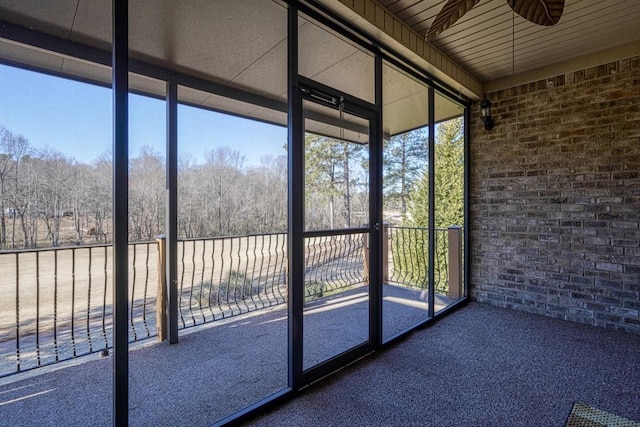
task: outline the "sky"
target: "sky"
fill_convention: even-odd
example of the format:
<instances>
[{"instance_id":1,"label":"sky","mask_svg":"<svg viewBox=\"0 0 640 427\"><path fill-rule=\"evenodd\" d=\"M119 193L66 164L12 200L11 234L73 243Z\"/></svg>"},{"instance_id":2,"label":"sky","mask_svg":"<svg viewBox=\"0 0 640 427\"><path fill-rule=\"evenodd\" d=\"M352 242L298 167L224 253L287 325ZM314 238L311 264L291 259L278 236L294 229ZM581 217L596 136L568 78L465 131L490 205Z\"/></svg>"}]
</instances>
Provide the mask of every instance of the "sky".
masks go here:
<instances>
[{"instance_id":1,"label":"sky","mask_svg":"<svg viewBox=\"0 0 640 427\"><path fill-rule=\"evenodd\" d=\"M0 64L0 125L15 134L24 136L35 149L51 148L80 162L89 163L110 150L112 143L112 95L110 89L66 79L11 67ZM206 152L217 147L227 146L242 153L245 157L247 166L259 165L262 157L268 155L284 155L287 132L286 128L212 112L188 106L180 105L178 109L178 154L190 153L194 162L202 163ZM165 118L166 110L164 101L132 94L129 98L129 156L134 158L145 144L164 156L166 140L165 133Z\"/></svg>"}]
</instances>

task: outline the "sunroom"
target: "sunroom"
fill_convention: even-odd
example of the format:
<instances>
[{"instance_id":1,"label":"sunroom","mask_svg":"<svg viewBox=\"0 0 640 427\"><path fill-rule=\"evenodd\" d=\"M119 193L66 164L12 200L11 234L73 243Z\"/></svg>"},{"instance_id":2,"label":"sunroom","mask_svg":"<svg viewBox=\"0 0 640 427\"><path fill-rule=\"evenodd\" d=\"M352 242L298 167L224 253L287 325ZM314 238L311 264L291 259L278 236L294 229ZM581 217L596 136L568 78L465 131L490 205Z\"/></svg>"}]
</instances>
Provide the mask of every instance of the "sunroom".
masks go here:
<instances>
[{"instance_id":1,"label":"sunroom","mask_svg":"<svg viewBox=\"0 0 640 427\"><path fill-rule=\"evenodd\" d=\"M53 425L203 425L244 421L292 397L333 372L401 343L416 330L462 313L469 302L513 309L619 331L636 347L640 330L640 218L639 209L640 121L640 6L631 1L457 2L459 18L438 26L436 15L457 3L433 0L291 1L105 1L75 0L0 2L1 152L2 215L0 344L3 418L27 424L46 418ZM553 22L538 26L522 5L548 5ZM619 416L639 418L633 410Z\"/></svg>"}]
</instances>

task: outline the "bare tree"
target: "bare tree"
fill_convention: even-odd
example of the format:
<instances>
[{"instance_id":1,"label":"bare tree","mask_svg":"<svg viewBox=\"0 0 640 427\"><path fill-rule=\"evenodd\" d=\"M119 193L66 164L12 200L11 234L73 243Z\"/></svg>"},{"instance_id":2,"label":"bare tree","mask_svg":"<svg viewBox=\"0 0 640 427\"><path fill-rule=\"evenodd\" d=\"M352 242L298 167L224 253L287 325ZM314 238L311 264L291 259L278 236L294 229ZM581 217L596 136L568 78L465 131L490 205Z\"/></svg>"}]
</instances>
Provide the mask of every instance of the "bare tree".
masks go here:
<instances>
[{"instance_id":1,"label":"bare tree","mask_svg":"<svg viewBox=\"0 0 640 427\"><path fill-rule=\"evenodd\" d=\"M0 127L0 218L1 222L0 233L0 248L6 248L7 242L7 234L6 223L9 218L13 219L14 228L16 215L15 210L12 209L7 212L7 207L9 204L9 182L17 184L17 178L18 166L22 156L28 152L29 148L29 143L23 136L15 135L3 127ZM12 247L15 247L15 241L12 241Z\"/></svg>"},{"instance_id":2,"label":"bare tree","mask_svg":"<svg viewBox=\"0 0 640 427\"><path fill-rule=\"evenodd\" d=\"M251 232L263 232L284 231L287 227L287 156L267 156L261 159L261 166L255 167L247 171L247 188L249 192L245 197L252 202L251 214L247 226Z\"/></svg>"},{"instance_id":3,"label":"bare tree","mask_svg":"<svg viewBox=\"0 0 640 427\"><path fill-rule=\"evenodd\" d=\"M244 157L237 151L232 150L228 147L220 147L208 152L206 156L206 162L204 170L206 174L205 182L208 184L210 190L209 194L214 196L209 201L214 205L214 211L209 210L209 215L213 214L212 219L217 226L216 235L223 235L236 234L240 231L237 225L238 221L241 217L238 213L241 201L236 195L241 181L244 163Z\"/></svg>"},{"instance_id":4,"label":"bare tree","mask_svg":"<svg viewBox=\"0 0 640 427\"><path fill-rule=\"evenodd\" d=\"M164 194L164 183L165 171L164 160L161 154L155 151L150 146L143 146L138 156L130 161L129 218L130 216L132 240L138 241L154 239L164 228L165 213Z\"/></svg>"},{"instance_id":5,"label":"bare tree","mask_svg":"<svg viewBox=\"0 0 640 427\"><path fill-rule=\"evenodd\" d=\"M60 243L60 231L61 221L64 217L66 211L70 211L72 195L70 186L72 162L61 153L50 149L39 150L33 161L34 166L39 176L39 184L36 193L36 202L38 214L42 219L46 228L47 237L52 247L58 247Z\"/></svg>"},{"instance_id":6,"label":"bare tree","mask_svg":"<svg viewBox=\"0 0 640 427\"><path fill-rule=\"evenodd\" d=\"M44 149L31 152L25 139L2 130L3 143L0 155L0 187L2 191L2 216L5 220L2 235L6 242L11 235L11 246L34 247L46 241L49 246L55 247L68 243L83 244L89 235L98 243L110 242L112 167L111 154L107 151L91 164L81 163L52 149ZM188 156L182 156L179 163L178 224L180 237L186 238L284 231L287 226L287 156L266 156L258 166L245 166L244 155L228 147L220 147L207 152L205 164L197 164ZM149 240L165 230L165 168L163 156L149 147L143 147L137 157L131 159L130 165L129 218L131 240ZM357 190L349 196L354 202L359 200L360 194ZM7 224L12 224L12 230L7 230ZM341 171L339 162L336 170Z\"/></svg>"},{"instance_id":7,"label":"bare tree","mask_svg":"<svg viewBox=\"0 0 640 427\"><path fill-rule=\"evenodd\" d=\"M9 194L9 200L12 207L13 216L12 229L12 247L16 248L16 219L19 219L19 225L22 236L22 248L36 247L38 238L38 214L36 206L36 201L39 184L39 177L34 159L28 154L22 156L16 167L16 172L13 176L12 184L13 186L12 190Z\"/></svg>"},{"instance_id":8,"label":"bare tree","mask_svg":"<svg viewBox=\"0 0 640 427\"><path fill-rule=\"evenodd\" d=\"M90 222L90 215L89 208L92 195L91 192L91 183L94 172L91 165L75 162L72 167L70 175L70 183L71 211L73 223L73 228L75 236L75 243L79 245L83 243L86 232Z\"/></svg>"},{"instance_id":9,"label":"bare tree","mask_svg":"<svg viewBox=\"0 0 640 427\"><path fill-rule=\"evenodd\" d=\"M89 187L90 196L87 201L86 216L90 215L93 226L89 228L88 234L93 235L97 243L107 243L111 240L109 227L112 208L112 161L110 152L105 152L94 162L92 167Z\"/></svg>"},{"instance_id":10,"label":"bare tree","mask_svg":"<svg viewBox=\"0 0 640 427\"><path fill-rule=\"evenodd\" d=\"M190 154L186 153L179 158L178 171L178 233L180 237L187 238L193 238L197 236L204 236L202 227L201 202L201 186L198 185L199 177L199 167L195 165Z\"/></svg>"}]
</instances>

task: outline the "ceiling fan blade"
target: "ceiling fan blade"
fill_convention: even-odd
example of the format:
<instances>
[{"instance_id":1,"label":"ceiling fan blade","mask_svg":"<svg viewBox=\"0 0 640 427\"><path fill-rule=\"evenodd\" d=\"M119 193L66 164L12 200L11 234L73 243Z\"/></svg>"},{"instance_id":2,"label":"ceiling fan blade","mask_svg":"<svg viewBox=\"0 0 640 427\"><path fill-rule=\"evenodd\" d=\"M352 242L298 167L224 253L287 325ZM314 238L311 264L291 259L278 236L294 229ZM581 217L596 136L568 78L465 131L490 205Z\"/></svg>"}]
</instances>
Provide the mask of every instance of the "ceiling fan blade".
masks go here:
<instances>
[{"instance_id":1,"label":"ceiling fan blade","mask_svg":"<svg viewBox=\"0 0 640 427\"><path fill-rule=\"evenodd\" d=\"M565 1L563 0L507 0L507 2L512 9L521 16L531 22L539 25L550 26L558 23L562 15Z\"/></svg>"},{"instance_id":2,"label":"ceiling fan blade","mask_svg":"<svg viewBox=\"0 0 640 427\"><path fill-rule=\"evenodd\" d=\"M460 18L481 0L449 0L443 7L436 17L429 29L426 36L427 40L431 40L455 23Z\"/></svg>"}]
</instances>

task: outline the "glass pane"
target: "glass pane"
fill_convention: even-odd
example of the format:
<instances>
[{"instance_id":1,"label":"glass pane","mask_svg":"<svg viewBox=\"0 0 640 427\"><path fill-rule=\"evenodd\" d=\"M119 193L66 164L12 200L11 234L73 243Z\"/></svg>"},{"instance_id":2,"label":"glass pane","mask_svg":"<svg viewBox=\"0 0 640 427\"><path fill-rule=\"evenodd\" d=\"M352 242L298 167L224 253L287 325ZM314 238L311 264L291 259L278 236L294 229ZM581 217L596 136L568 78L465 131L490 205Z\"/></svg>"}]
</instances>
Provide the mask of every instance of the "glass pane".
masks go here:
<instances>
[{"instance_id":1,"label":"glass pane","mask_svg":"<svg viewBox=\"0 0 640 427\"><path fill-rule=\"evenodd\" d=\"M368 233L347 233L346 229L363 226L369 222L368 151L368 120L334 109L305 101L305 229L310 230L346 230L342 233L319 234L305 239L305 252L304 369L308 369L319 363L340 354L369 339Z\"/></svg>"},{"instance_id":2,"label":"glass pane","mask_svg":"<svg viewBox=\"0 0 640 427\"><path fill-rule=\"evenodd\" d=\"M439 120L435 128L435 246L436 250L434 270L435 276L435 312L439 311L463 296L463 271L462 254L464 215L464 130L463 107L436 92L435 99L436 116Z\"/></svg>"},{"instance_id":3,"label":"glass pane","mask_svg":"<svg viewBox=\"0 0 640 427\"><path fill-rule=\"evenodd\" d=\"M353 43L332 32L327 28L302 15L299 19L298 37L299 49L299 74L369 102L375 103L374 66L374 57L369 53L362 50Z\"/></svg>"},{"instance_id":4,"label":"glass pane","mask_svg":"<svg viewBox=\"0 0 640 427\"><path fill-rule=\"evenodd\" d=\"M177 136L178 140L176 284L178 312L178 345L156 344L154 336L130 352L130 419L132 424L159 425L209 425L281 390L288 386L286 246L287 217L286 102L287 8L278 2L245 0L207 2L189 0L178 2L135 2L130 11L131 53L162 65L234 90L213 92L199 87L178 86ZM146 127L148 145L159 129L161 136L155 149L165 157L165 124L131 116L132 125ZM163 181L161 197L151 200L155 187L146 185L147 202L139 207L148 213L163 212L166 198ZM149 263L150 277L155 275L159 244L154 241ZM146 272L136 270L136 293ZM136 152L132 146L132 172L138 168ZM135 262L146 263L146 255L138 251ZM146 171L157 163L144 161L140 166ZM155 290L158 283L150 278L148 286ZM167 105L161 100L163 115ZM148 304L155 311L153 299Z\"/></svg>"},{"instance_id":5,"label":"glass pane","mask_svg":"<svg viewBox=\"0 0 640 427\"><path fill-rule=\"evenodd\" d=\"M383 215L385 223L383 243L383 338L388 339L428 318L428 207L428 88L424 85L385 63L383 67L383 128L385 136L383 152Z\"/></svg>"},{"instance_id":6,"label":"glass pane","mask_svg":"<svg viewBox=\"0 0 640 427\"><path fill-rule=\"evenodd\" d=\"M337 110L306 101L304 103L305 113L305 230L322 230L337 229L366 226L369 221L369 181L368 176L369 149L368 145L369 131L367 120L345 112L341 113Z\"/></svg>"},{"instance_id":7,"label":"glass pane","mask_svg":"<svg viewBox=\"0 0 640 427\"><path fill-rule=\"evenodd\" d=\"M113 344L111 198L112 93L110 89L53 76L0 65L0 110L2 114L0 126L0 375L0 411L4 425L40 425L44 420L53 425L109 425L112 417L112 360L108 356ZM110 23L108 10L103 19ZM57 55L40 53L53 58Z\"/></svg>"},{"instance_id":8,"label":"glass pane","mask_svg":"<svg viewBox=\"0 0 640 427\"><path fill-rule=\"evenodd\" d=\"M366 232L346 235L315 237L305 239L305 289L303 366L305 370L369 340L369 304L368 263L369 255Z\"/></svg>"}]
</instances>

